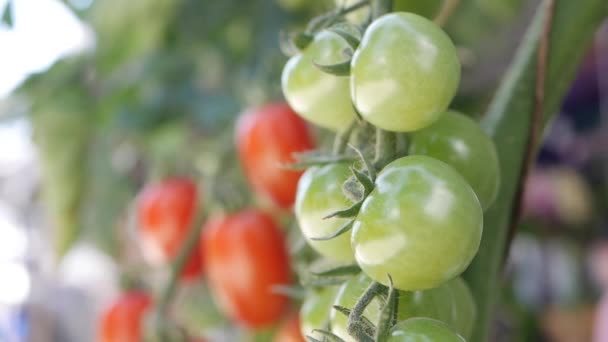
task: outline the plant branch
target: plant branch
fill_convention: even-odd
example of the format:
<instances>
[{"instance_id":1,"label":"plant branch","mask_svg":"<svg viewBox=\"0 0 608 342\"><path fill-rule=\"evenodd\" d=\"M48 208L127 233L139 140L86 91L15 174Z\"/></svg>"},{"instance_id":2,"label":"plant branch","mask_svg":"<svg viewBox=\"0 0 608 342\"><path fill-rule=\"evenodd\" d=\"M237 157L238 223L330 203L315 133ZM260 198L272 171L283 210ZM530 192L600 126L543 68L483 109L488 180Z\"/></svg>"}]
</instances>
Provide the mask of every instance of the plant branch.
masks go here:
<instances>
[{"instance_id":1,"label":"plant branch","mask_svg":"<svg viewBox=\"0 0 608 342\"><path fill-rule=\"evenodd\" d=\"M385 166L391 161L392 161L397 153L396 149L397 145L396 133L388 131L378 128L376 128L376 138L375 153L374 166L379 170Z\"/></svg>"},{"instance_id":2,"label":"plant branch","mask_svg":"<svg viewBox=\"0 0 608 342\"><path fill-rule=\"evenodd\" d=\"M445 25L452 14L459 4L461 0L443 0L442 6L441 7L434 20L434 21L437 25L441 27Z\"/></svg>"}]
</instances>

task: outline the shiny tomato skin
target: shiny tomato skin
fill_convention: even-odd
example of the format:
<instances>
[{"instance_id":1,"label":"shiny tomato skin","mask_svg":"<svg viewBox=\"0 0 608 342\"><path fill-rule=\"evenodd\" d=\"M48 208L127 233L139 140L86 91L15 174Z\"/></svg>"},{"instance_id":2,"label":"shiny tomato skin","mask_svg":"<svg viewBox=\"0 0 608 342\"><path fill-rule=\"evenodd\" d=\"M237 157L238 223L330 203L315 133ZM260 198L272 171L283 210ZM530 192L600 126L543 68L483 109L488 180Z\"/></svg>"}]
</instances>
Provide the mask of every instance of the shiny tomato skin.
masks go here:
<instances>
[{"instance_id":1,"label":"shiny tomato skin","mask_svg":"<svg viewBox=\"0 0 608 342\"><path fill-rule=\"evenodd\" d=\"M141 330L143 317L150 308L152 304L152 299L147 293L139 291L132 291L122 295L111 304L102 315L99 323L98 338L97 342L139 342L143 335Z\"/></svg>"},{"instance_id":2,"label":"shiny tomato skin","mask_svg":"<svg viewBox=\"0 0 608 342\"><path fill-rule=\"evenodd\" d=\"M483 212L477 197L467 181L453 168L447 164L434 158L423 156L406 156L391 162L379 173L375 183L375 189L365 198L352 229L351 241L357 262L361 268L370 278L387 285L387 274L391 275L396 288L403 290L422 290L436 287L460 274L464 271L478 251L483 228Z\"/></svg>"},{"instance_id":3,"label":"shiny tomato skin","mask_svg":"<svg viewBox=\"0 0 608 342\"><path fill-rule=\"evenodd\" d=\"M355 52L351 61L350 88L354 105L365 120L382 129L400 132L412 132L430 125L444 113L456 93L460 79L460 63L456 48L446 33L430 20L412 13L394 12L382 16L375 20L366 30L359 46Z\"/></svg>"},{"instance_id":4,"label":"shiny tomato skin","mask_svg":"<svg viewBox=\"0 0 608 342\"><path fill-rule=\"evenodd\" d=\"M306 342L300 330L300 319L297 313L295 313L288 317L280 326L278 331L273 340L273 342Z\"/></svg>"},{"instance_id":5,"label":"shiny tomato skin","mask_svg":"<svg viewBox=\"0 0 608 342\"><path fill-rule=\"evenodd\" d=\"M198 196L196 184L192 180L185 178L170 178L157 183L147 185L139 196L138 201L138 227L145 255L152 262L168 263L177 256L187 236L195 216L198 204ZM202 274L202 266L200 252L197 246L189 258L180 276L184 280L191 280Z\"/></svg>"},{"instance_id":6,"label":"shiny tomato skin","mask_svg":"<svg viewBox=\"0 0 608 342\"><path fill-rule=\"evenodd\" d=\"M455 168L467 181L475 192L484 210L492 204L498 192L500 177L500 167L496 148L492 140L474 120L463 114L453 111L448 111L437 121L430 126L416 132L412 134L409 149L411 155L426 155L440 160Z\"/></svg>"},{"instance_id":7,"label":"shiny tomato skin","mask_svg":"<svg viewBox=\"0 0 608 342\"><path fill-rule=\"evenodd\" d=\"M289 302L288 297L271 291L275 285L290 285L290 268L284 233L270 216L258 210L250 209L226 216L213 218L205 225L201 239L201 249L204 254L205 268L211 293L219 308L231 319L250 328L258 328L270 325L281 319Z\"/></svg>"},{"instance_id":8,"label":"shiny tomato skin","mask_svg":"<svg viewBox=\"0 0 608 342\"><path fill-rule=\"evenodd\" d=\"M306 123L285 103L271 103L261 107L248 110L241 115L236 123L236 141L239 158L246 177L256 192L269 199L280 208L290 208L294 203L297 184L302 172L287 169L283 166L294 161L293 154L313 149L315 146L313 138Z\"/></svg>"},{"instance_id":9,"label":"shiny tomato skin","mask_svg":"<svg viewBox=\"0 0 608 342\"><path fill-rule=\"evenodd\" d=\"M391 330L388 342L443 342L466 342L464 338L463 338L452 330L442 322L433 319L425 318L411 318L395 325Z\"/></svg>"}]
</instances>

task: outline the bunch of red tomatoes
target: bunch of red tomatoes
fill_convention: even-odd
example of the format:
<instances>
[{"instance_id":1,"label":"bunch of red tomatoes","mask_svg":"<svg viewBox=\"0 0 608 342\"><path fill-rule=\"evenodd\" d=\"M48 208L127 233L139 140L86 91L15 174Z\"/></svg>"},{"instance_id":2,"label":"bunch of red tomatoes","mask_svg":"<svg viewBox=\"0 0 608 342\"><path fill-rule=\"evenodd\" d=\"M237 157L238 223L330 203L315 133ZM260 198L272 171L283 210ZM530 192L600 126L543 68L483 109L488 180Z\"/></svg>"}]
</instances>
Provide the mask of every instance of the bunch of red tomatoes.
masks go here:
<instances>
[{"instance_id":1,"label":"bunch of red tomatoes","mask_svg":"<svg viewBox=\"0 0 608 342\"><path fill-rule=\"evenodd\" d=\"M473 297L461 275L477 253L483 228L483 213L496 198L499 184L499 165L493 142L472 118L448 109L460 81L460 64L456 49L444 31L428 19L415 14L397 12L377 17L362 34L354 25L328 26L307 34L311 37L288 62L283 70L282 85L288 104L276 103L245 112L236 123L236 142L242 168L253 190L286 211L293 207L301 234L323 262L339 267L349 266L352 272L335 282L303 284L305 293L299 317L289 315L290 298L273 290L278 286L293 286L293 275L284 231L274 216L254 207L209 217L199 239L180 276L187 281L204 274L216 303L223 313L237 324L253 329L285 322L275 337L276 341L303 341L303 335L315 341L462 341L471 335L476 309ZM196 184L187 178L175 178L147 186L138 199L139 232L152 257L167 262L175 258L186 238L200 204ZM126 294L108 310L102 320L101 341L136 341L140 336L140 317L153 305L150 297L140 291ZM352 150L339 143L332 153L301 154L309 168L304 172L284 168L287 164L300 162L293 154L316 148L310 131L303 119L336 132L337 140L350 143Z\"/></svg>"}]
</instances>

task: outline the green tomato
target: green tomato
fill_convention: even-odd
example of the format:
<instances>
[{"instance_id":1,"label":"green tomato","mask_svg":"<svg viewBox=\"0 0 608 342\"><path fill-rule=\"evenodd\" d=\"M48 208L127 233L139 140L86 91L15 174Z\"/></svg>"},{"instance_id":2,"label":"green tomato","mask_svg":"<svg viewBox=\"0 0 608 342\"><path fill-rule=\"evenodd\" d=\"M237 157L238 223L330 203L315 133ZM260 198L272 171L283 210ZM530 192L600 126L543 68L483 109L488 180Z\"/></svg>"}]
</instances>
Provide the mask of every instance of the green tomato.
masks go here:
<instances>
[{"instance_id":1,"label":"green tomato","mask_svg":"<svg viewBox=\"0 0 608 342\"><path fill-rule=\"evenodd\" d=\"M313 335L313 329L325 329L329 324L329 316L337 291L337 286L332 286L330 287L324 287L318 290L312 292L307 295L302 304L300 311L301 331L303 336Z\"/></svg>"},{"instance_id":2,"label":"green tomato","mask_svg":"<svg viewBox=\"0 0 608 342\"><path fill-rule=\"evenodd\" d=\"M342 51L350 48L347 42L336 33L324 30L317 34L308 47L300 54L293 56L284 67L282 75L282 89L287 101L294 110L305 119L319 126L336 131L344 130L356 116L351 100L349 90L349 76L337 76L326 73L317 68L313 63L326 64L334 64L347 60Z\"/></svg>"},{"instance_id":3,"label":"green tomato","mask_svg":"<svg viewBox=\"0 0 608 342\"><path fill-rule=\"evenodd\" d=\"M466 340L453 331L445 324L437 320L426 318L413 318L396 324L392 329L388 341L389 342L465 342Z\"/></svg>"},{"instance_id":4,"label":"green tomato","mask_svg":"<svg viewBox=\"0 0 608 342\"><path fill-rule=\"evenodd\" d=\"M351 95L356 107L365 120L380 128L391 131L405 132L414 131L425 127L436 121L447 108L455 94L460 78L460 65L456 49L447 34L431 21L419 15L401 12L384 15L372 23L366 31L359 47L352 58L351 67Z\"/></svg>"},{"instance_id":5,"label":"green tomato","mask_svg":"<svg viewBox=\"0 0 608 342\"><path fill-rule=\"evenodd\" d=\"M393 0L393 11L398 12L409 12L424 16L425 17L430 18L434 17L438 10L441 3L441 0ZM346 18L351 22L356 24L361 23L369 17L369 6L365 6L357 10L351 12L346 15ZM335 3L337 7L348 7L358 2L360 0L336 0Z\"/></svg>"},{"instance_id":6,"label":"green tomato","mask_svg":"<svg viewBox=\"0 0 608 342\"><path fill-rule=\"evenodd\" d=\"M458 112L448 111L442 118L430 126L413 134L409 150L410 154L419 155L426 155L440 160L447 163L456 169L468 182L475 192L484 210L488 208L494 201L498 192L499 182L499 165L497 153L494 143L474 120Z\"/></svg>"},{"instance_id":7,"label":"green tomato","mask_svg":"<svg viewBox=\"0 0 608 342\"><path fill-rule=\"evenodd\" d=\"M347 164L333 164L321 167L311 167L303 174L299 181L296 195L295 212L296 218L303 235L311 247L324 256L339 261L354 261L350 240L350 234L343 234L335 238L324 241L316 241L311 239L328 236L339 230L350 219L336 218L322 219L327 215L339 210L347 208L353 203L344 195L341 185L352 175Z\"/></svg>"},{"instance_id":8,"label":"green tomato","mask_svg":"<svg viewBox=\"0 0 608 342\"><path fill-rule=\"evenodd\" d=\"M374 189L364 201L353 227L351 242L356 259L362 270L373 279L388 286L387 274L391 275L396 288L403 290L418 290L432 288L461 274L469 264L479 248L483 224L483 213L476 195L468 183L457 171L447 164L431 157L421 156L408 156L396 160L387 165L379 174Z\"/></svg>"},{"instance_id":9,"label":"green tomato","mask_svg":"<svg viewBox=\"0 0 608 342\"><path fill-rule=\"evenodd\" d=\"M399 298L398 320L402 321L413 317L424 317L436 319L444 322L464 336L470 336L476 313L476 309L472 295L466 283L460 278L456 278L436 288L412 292L400 291ZM338 305L352 309L365 290L372 283L370 278L363 274L349 280L341 286L335 298L334 305ZM332 308L330 316L330 324L332 332L346 341L356 341L347 333L347 317ZM365 310L363 315L373 323L377 324L381 313L382 301L376 297Z\"/></svg>"}]
</instances>

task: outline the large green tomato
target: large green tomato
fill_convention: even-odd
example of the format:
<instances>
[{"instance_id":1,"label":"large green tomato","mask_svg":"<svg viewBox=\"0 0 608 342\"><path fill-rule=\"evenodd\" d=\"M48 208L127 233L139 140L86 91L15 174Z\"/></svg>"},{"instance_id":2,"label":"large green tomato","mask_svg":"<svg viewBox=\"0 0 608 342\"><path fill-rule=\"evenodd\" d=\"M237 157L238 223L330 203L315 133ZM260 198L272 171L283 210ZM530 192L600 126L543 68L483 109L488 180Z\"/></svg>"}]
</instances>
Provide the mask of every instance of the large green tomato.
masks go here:
<instances>
[{"instance_id":1,"label":"large green tomato","mask_svg":"<svg viewBox=\"0 0 608 342\"><path fill-rule=\"evenodd\" d=\"M320 241L311 240L315 238L328 236L338 231L349 219L333 217L335 218L323 219L327 215L339 210L347 208L353 203L344 195L341 185L352 175L347 164L333 164L321 167L311 167L301 177L298 184L295 207L295 215L303 235L314 249L324 256L339 261L354 261L350 240L350 234L346 233L330 240Z\"/></svg>"},{"instance_id":2,"label":"large green tomato","mask_svg":"<svg viewBox=\"0 0 608 342\"><path fill-rule=\"evenodd\" d=\"M334 64L343 62L347 59L342 52L350 47L347 42L337 34L326 30L317 34L314 39L301 54L293 56L284 67L282 75L282 89L287 101L294 110L305 119L317 125L336 131L342 130L348 126L355 116L349 91L349 76L337 76L321 71L313 63L326 64Z\"/></svg>"},{"instance_id":3,"label":"large green tomato","mask_svg":"<svg viewBox=\"0 0 608 342\"><path fill-rule=\"evenodd\" d=\"M409 149L410 154L419 155L426 155L444 161L456 169L468 182L475 192L484 210L492 204L497 194L499 185L499 165L496 147L491 139L474 120L458 112L448 111L442 118L430 126L414 133L412 137Z\"/></svg>"},{"instance_id":4,"label":"large green tomato","mask_svg":"<svg viewBox=\"0 0 608 342\"><path fill-rule=\"evenodd\" d=\"M475 305L469 288L461 278L456 278L436 288L412 292L400 291L399 298L398 321L414 317L426 317L441 320L464 336L470 336L476 312ZM371 279L363 274L351 279L342 285L338 291L334 304L352 309L365 290L371 284ZM330 324L332 332L346 341L356 341L347 333L347 317L332 308L330 316ZM381 313L382 303L379 298L375 298L365 310L363 315L373 323L377 324Z\"/></svg>"},{"instance_id":5,"label":"large green tomato","mask_svg":"<svg viewBox=\"0 0 608 342\"><path fill-rule=\"evenodd\" d=\"M460 80L460 64L456 49L447 34L431 21L419 15L401 12L384 15L372 23L366 31L361 42L352 59L351 66L351 95L356 107L365 120L380 128L391 131L405 132L414 131L425 127L436 121L447 108L455 94Z\"/></svg>"},{"instance_id":6,"label":"large green tomato","mask_svg":"<svg viewBox=\"0 0 608 342\"><path fill-rule=\"evenodd\" d=\"M483 213L476 195L468 183L457 171L447 164L431 157L421 156L408 156L396 160L387 165L378 175L375 188L365 200L353 226L351 242L357 262L365 273L375 280L388 285L387 274L391 274L395 287L402 290L420 290L434 287L461 274L467 267L478 250L483 226Z\"/></svg>"},{"instance_id":7,"label":"large green tomato","mask_svg":"<svg viewBox=\"0 0 608 342\"><path fill-rule=\"evenodd\" d=\"M426 318L413 318L396 324L392 329L388 341L389 342L465 342L466 340L453 331L445 324L437 320Z\"/></svg>"},{"instance_id":8,"label":"large green tomato","mask_svg":"<svg viewBox=\"0 0 608 342\"><path fill-rule=\"evenodd\" d=\"M313 335L313 329L325 329L329 324L329 315L336 295L337 289L336 285L329 287L324 287L321 289L313 291L307 295L302 304L300 311L301 331L303 336Z\"/></svg>"}]
</instances>

